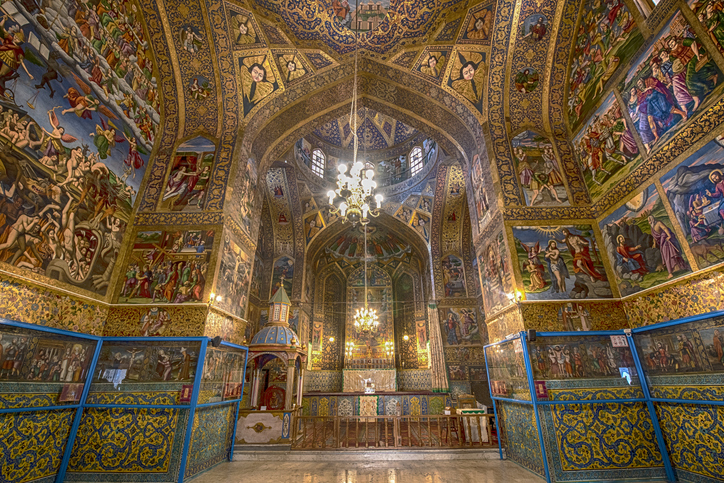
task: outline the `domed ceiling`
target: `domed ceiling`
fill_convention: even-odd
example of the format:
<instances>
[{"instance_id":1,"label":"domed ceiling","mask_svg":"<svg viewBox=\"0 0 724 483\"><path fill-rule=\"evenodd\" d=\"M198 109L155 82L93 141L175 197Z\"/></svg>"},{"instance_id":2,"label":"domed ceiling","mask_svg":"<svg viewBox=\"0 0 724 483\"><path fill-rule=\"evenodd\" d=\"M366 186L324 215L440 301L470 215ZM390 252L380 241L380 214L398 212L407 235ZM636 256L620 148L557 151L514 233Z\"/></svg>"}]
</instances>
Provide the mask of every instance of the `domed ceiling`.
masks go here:
<instances>
[{"instance_id":1,"label":"domed ceiling","mask_svg":"<svg viewBox=\"0 0 724 483\"><path fill-rule=\"evenodd\" d=\"M357 111L357 133L361 149L372 150L385 149L405 142L418 134L417 130L394 118L371 109L364 108ZM353 140L352 130L349 120L349 115L343 115L315 129L313 133L323 141L331 145L342 148L351 148Z\"/></svg>"},{"instance_id":2,"label":"domed ceiling","mask_svg":"<svg viewBox=\"0 0 724 483\"><path fill-rule=\"evenodd\" d=\"M423 43L445 23L445 19L458 11L455 7L459 4L466 5L464 0L391 0L350 2L346 0L256 0L257 4L277 14L299 40L320 42L331 48L336 54L347 54L354 51L356 30L360 48L372 52L383 54L411 45ZM456 19L452 31L458 26L460 19Z\"/></svg>"}]
</instances>

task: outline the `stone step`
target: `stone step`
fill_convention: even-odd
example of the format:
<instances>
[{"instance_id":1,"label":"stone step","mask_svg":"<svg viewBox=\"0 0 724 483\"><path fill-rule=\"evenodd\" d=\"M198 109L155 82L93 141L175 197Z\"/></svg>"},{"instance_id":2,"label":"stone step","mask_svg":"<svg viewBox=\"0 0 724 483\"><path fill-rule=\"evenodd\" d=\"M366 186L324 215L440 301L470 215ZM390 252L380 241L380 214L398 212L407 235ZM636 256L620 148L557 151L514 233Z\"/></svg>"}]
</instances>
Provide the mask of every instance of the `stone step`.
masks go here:
<instances>
[{"instance_id":1,"label":"stone step","mask_svg":"<svg viewBox=\"0 0 724 483\"><path fill-rule=\"evenodd\" d=\"M303 450L291 450L289 445L271 445L262 447L236 444L232 461L322 462L333 461L385 461L408 460L462 460L485 459L500 459L498 448L441 449L428 448L393 450L384 450L346 449L321 451Z\"/></svg>"}]
</instances>

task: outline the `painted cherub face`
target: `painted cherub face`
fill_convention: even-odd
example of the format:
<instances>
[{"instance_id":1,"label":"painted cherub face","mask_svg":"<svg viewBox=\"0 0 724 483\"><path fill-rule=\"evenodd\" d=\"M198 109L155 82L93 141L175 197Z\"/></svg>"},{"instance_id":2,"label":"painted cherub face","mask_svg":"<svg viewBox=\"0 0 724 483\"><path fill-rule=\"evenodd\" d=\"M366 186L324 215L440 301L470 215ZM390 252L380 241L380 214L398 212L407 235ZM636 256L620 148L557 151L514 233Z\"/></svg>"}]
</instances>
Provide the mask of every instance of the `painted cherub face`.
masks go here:
<instances>
[{"instance_id":1,"label":"painted cherub face","mask_svg":"<svg viewBox=\"0 0 724 483\"><path fill-rule=\"evenodd\" d=\"M468 64L463 68L462 73L464 79L468 81L472 80L475 74L475 68L472 64Z\"/></svg>"},{"instance_id":2,"label":"painted cherub face","mask_svg":"<svg viewBox=\"0 0 724 483\"><path fill-rule=\"evenodd\" d=\"M296 69L296 63L293 61L289 61L287 64L287 68L289 71L290 72L294 72Z\"/></svg>"},{"instance_id":3,"label":"painted cherub face","mask_svg":"<svg viewBox=\"0 0 724 483\"><path fill-rule=\"evenodd\" d=\"M262 82L264 79L265 75L265 71L261 68L258 66L254 66L251 71L251 76L254 82Z\"/></svg>"}]
</instances>

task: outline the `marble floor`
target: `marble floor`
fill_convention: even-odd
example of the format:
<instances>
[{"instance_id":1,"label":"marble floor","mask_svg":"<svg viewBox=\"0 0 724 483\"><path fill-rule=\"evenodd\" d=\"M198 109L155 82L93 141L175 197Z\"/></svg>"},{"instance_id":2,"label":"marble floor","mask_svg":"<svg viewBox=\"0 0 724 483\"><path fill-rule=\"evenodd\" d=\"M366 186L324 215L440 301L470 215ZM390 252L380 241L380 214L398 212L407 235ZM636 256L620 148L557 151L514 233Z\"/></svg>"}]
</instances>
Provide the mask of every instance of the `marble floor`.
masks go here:
<instances>
[{"instance_id":1,"label":"marble floor","mask_svg":"<svg viewBox=\"0 0 724 483\"><path fill-rule=\"evenodd\" d=\"M220 464L188 482L193 483L395 483L538 483L546 481L509 461L485 459L481 460L430 461L421 460L407 461L351 462L276 462L242 461Z\"/></svg>"}]
</instances>

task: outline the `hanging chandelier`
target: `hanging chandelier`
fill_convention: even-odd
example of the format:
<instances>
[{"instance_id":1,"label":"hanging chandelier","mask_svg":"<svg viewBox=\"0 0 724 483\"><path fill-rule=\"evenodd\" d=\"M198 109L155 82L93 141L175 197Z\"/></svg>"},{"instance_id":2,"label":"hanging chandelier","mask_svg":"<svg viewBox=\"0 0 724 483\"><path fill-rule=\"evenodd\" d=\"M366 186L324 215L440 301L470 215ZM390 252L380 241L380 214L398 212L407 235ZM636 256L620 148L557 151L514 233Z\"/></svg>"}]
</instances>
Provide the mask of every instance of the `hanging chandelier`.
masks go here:
<instances>
[{"instance_id":1,"label":"hanging chandelier","mask_svg":"<svg viewBox=\"0 0 724 483\"><path fill-rule=\"evenodd\" d=\"M365 225L369 223L369 216L375 217L379 216L383 198L381 194L372 194L378 184L373 180L374 174L373 165L357 160L359 144L357 129L357 89L358 67L357 34L355 30L355 58L353 96L349 123L352 128L353 140L353 156L352 165L347 175L347 165L343 164L338 165L339 174L337 178L337 189L328 191L330 210L331 214L339 214L344 222L350 222L354 227L358 223ZM374 200L376 206L370 206Z\"/></svg>"},{"instance_id":2,"label":"hanging chandelier","mask_svg":"<svg viewBox=\"0 0 724 483\"><path fill-rule=\"evenodd\" d=\"M371 334L376 330L379 324L378 316L376 310L368 308L367 285L367 258L368 254L367 249L367 230L363 226L364 238L364 308L360 309L358 308L354 316L354 322L355 330L359 333Z\"/></svg>"}]
</instances>

